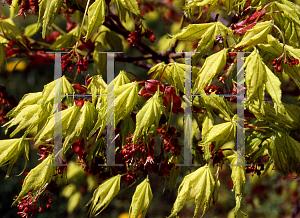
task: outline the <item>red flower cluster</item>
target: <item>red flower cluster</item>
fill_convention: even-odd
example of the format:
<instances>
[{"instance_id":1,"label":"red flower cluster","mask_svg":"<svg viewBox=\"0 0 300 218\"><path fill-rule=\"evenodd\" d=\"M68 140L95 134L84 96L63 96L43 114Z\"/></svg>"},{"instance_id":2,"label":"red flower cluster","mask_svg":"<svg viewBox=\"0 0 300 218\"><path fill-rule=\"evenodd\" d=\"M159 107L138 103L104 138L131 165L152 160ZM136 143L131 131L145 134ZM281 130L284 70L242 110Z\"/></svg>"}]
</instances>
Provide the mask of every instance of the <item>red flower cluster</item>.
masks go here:
<instances>
[{"instance_id":1,"label":"red flower cluster","mask_svg":"<svg viewBox=\"0 0 300 218\"><path fill-rule=\"evenodd\" d=\"M40 156L40 159L38 160L45 159L47 158L49 153L52 151L53 147L49 142L47 145L41 145L43 144L39 145L38 149L39 148L40 149L40 153L37 154Z\"/></svg>"},{"instance_id":2,"label":"red flower cluster","mask_svg":"<svg viewBox=\"0 0 300 218\"><path fill-rule=\"evenodd\" d=\"M164 101L164 103L163 103L165 107L170 107L172 102L173 104L172 112L175 114L182 113L184 112L184 110L181 106L182 102L181 98L175 93L175 88L171 86L166 86L165 84L161 84L159 81L150 79L152 80L147 80L147 82L145 82L145 90L142 91L140 95L144 97L148 98L152 97L157 90L158 85L159 87L160 92L164 92L163 93L162 97Z\"/></svg>"},{"instance_id":3,"label":"red flower cluster","mask_svg":"<svg viewBox=\"0 0 300 218\"><path fill-rule=\"evenodd\" d=\"M164 143L164 148L166 152L172 151L174 155L179 155L181 150L181 147L178 142L178 137L180 137L180 132L176 131L175 127L171 126L169 127L167 131L166 130L166 126L165 126L162 128L157 130L158 133L161 134L161 138L163 139Z\"/></svg>"},{"instance_id":4,"label":"red flower cluster","mask_svg":"<svg viewBox=\"0 0 300 218\"><path fill-rule=\"evenodd\" d=\"M128 41L130 45L134 45L135 43L140 42L142 37L144 36L149 39L149 40L153 44L156 38L154 34L153 36L153 31L149 29L146 29L142 34L142 29L139 25L135 25L135 31L130 33L128 36L127 41Z\"/></svg>"},{"instance_id":5,"label":"red flower cluster","mask_svg":"<svg viewBox=\"0 0 300 218\"><path fill-rule=\"evenodd\" d=\"M6 124L5 123L9 120L6 117L6 113L13 108L17 106L17 102L14 97L15 96L10 95L10 97L6 91L6 87L2 86L0 86L0 125Z\"/></svg>"},{"instance_id":6,"label":"red flower cluster","mask_svg":"<svg viewBox=\"0 0 300 218\"><path fill-rule=\"evenodd\" d=\"M68 66L71 74L73 73L73 62L74 54L72 49L71 51L66 54L67 55L62 56L62 71L65 72L66 72ZM77 63L74 65L77 65L78 66L77 73L82 73L82 71L86 71L88 68L87 69L88 62L87 60L83 58L76 52Z\"/></svg>"},{"instance_id":7,"label":"red flower cluster","mask_svg":"<svg viewBox=\"0 0 300 218\"><path fill-rule=\"evenodd\" d=\"M286 64L289 63L289 66L292 67L293 65L297 65L299 64L299 60L289 55L287 55L288 57L287 59L285 55L285 57L284 61L282 60L284 55L283 53L282 55L275 59L269 61L272 63L274 69L278 72L280 72L282 69L282 65L283 61L285 65Z\"/></svg>"},{"instance_id":8,"label":"red flower cluster","mask_svg":"<svg viewBox=\"0 0 300 218\"><path fill-rule=\"evenodd\" d=\"M39 1L37 0L23 0L23 3L21 4L21 1L18 1L18 5L22 5L21 6L21 7L17 15L15 16L17 17L23 15L24 19L25 19L27 15L26 14L27 12L31 14L38 13L39 9Z\"/></svg>"}]
</instances>

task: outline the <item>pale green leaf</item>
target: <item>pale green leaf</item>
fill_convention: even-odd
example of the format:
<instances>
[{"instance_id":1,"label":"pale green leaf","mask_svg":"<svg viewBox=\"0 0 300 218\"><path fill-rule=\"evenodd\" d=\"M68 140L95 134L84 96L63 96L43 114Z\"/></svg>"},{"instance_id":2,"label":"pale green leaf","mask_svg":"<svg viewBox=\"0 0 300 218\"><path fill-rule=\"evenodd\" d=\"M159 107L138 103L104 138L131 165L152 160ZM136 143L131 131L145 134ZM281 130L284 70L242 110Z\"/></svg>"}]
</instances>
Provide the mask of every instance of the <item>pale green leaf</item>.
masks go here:
<instances>
[{"instance_id":1,"label":"pale green leaf","mask_svg":"<svg viewBox=\"0 0 300 218\"><path fill-rule=\"evenodd\" d=\"M94 126L97 114L97 112L94 105L88 101L85 101L83 106L81 108L79 113L77 113L75 117L71 120L70 119L70 124L66 131L64 135L66 135L65 140L63 144L64 151L65 153L70 146L71 146L70 143L72 143L77 140L78 137L82 134L86 137L90 131L91 131ZM63 132L64 134L64 129Z\"/></svg>"},{"instance_id":2,"label":"pale green leaf","mask_svg":"<svg viewBox=\"0 0 300 218\"><path fill-rule=\"evenodd\" d=\"M80 191L78 191L76 192L70 196L68 201L67 208L68 214L74 213L73 212L79 205L82 200L82 195Z\"/></svg>"},{"instance_id":3,"label":"pale green leaf","mask_svg":"<svg viewBox=\"0 0 300 218\"><path fill-rule=\"evenodd\" d=\"M195 82L195 84L193 88L193 94L200 94L202 90L206 87L217 74L222 70L226 63L226 57L228 49L224 49L206 58L205 62L201 69Z\"/></svg>"},{"instance_id":4,"label":"pale green leaf","mask_svg":"<svg viewBox=\"0 0 300 218\"><path fill-rule=\"evenodd\" d=\"M28 38L32 37L33 36L38 32L41 27L41 24L39 23L35 23L31 24L25 27L24 31L24 35Z\"/></svg>"},{"instance_id":5,"label":"pale green leaf","mask_svg":"<svg viewBox=\"0 0 300 218\"><path fill-rule=\"evenodd\" d=\"M23 139L24 138L20 138L18 139L13 139L1 140L0 143L1 143L0 150L0 167L4 165L9 164L9 168L6 177L8 177L11 169L14 164L18 159L24 152L28 160L28 151L29 145L28 141Z\"/></svg>"},{"instance_id":6,"label":"pale green leaf","mask_svg":"<svg viewBox=\"0 0 300 218\"><path fill-rule=\"evenodd\" d=\"M47 28L53 23L55 18L60 10L63 3L63 0L42 0L39 4L40 8L39 13L39 18L38 23L40 22L41 18L43 19L42 30L42 38L45 38Z\"/></svg>"},{"instance_id":7,"label":"pale green leaf","mask_svg":"<svg viewBox=\"0 0 300 218\"><path fill-rule=\"evenodd\" d=\"M117 175L105 181L94 191L93 196L90 202L90 207L88 212L88 216L91 217L97 216L100 213L105 209L115 196L119 193L120 187L121 175Z\"/></svg>"},{"instance_id":8,"label":"pale green leaf","mask_svg":"<svg viewBox=\"0 0 300 218\"><path fill-rule=\"evenodd\" d=\"M18 0L12 0L12 2L10 6L9 7L10 14L9 17L11 19L13 19L17 13L20 9L21 5L18 4Z\"/></svg>"},{"instance_id":9,"label":"pale green leaf","mask_svg":"<svg viewBox=\"0 0 300 218\"><path fill-rule=\"evenodd\" d=\"M100 42L96 42L95 44L95 48L93 52L93 55L94 65L97 71L98 75L106 75L107 65L107 59L106 55L108 54L103 53L99 53L101 50L102 52L105 50Z\"/></svg>"},{"instance_id":10,"label":"pale green leaf","mask_svg":"<svg viewBox=\"0 0 300 218\"><path fill-rule=\"evenodd\" d=\"M2 20L0 17L0 32L4 37L8 39L16 42L20 42L25 48L27 48L25 40L24 40L22 32L16 27L6 20Z\"/></svg>"},{"instance_id":11,"label":"pale green leaf","mask_svg":"<svg viewBox=\"0 0 300 218\"><path fill-rule=\"evenodd\" d=\"M173 155L169 160L169 162L173 163L177 165L177 167L179 168L175 169L175 166L173 166L170 172L169 186L169 190L172 191L175 186L177 179L180 174L181 170L181 166L178 166L180 163L179 156L175 155Z\"/></svg>"},{"instance_id":12,"label":"pale green leaf","mask_svg":"<svg viewBox=\"0 0 300 218\"><path fill-rule=\"evenodd\" d=\"M183 208L185 202L191 199L195 199L195 204L196 206L194 214L194 218L198 217L199 213L203 208L203 212L202 217L207 210L210 204L214 190L215 182L212 173L211 168L207 166L203 166L198 169L194 172L186 176L179 187L178 191L178 195L175 202L173 206L172 212L169 218L176 217L177 213Z\"/></svg>"},{"instance_id":13,"label":"pale green leaf","mask_svg":"<svg viewBox=\"0 0 300 218\"><path fill-rule=\"evenodd\" d=\"M149 181L150 180L146 179L144 181L137 186L134 194L132 198L132 200L129 212L129 218L144 218L145 216L150 203L153 197Z\"/></svg>"},{"instance_id":14,"label":"pale green leaf","mask_svg":"<svg viewBox=\"0 0 300 218\"><path fill-rule=\"evenodd\" d=\"M204 114L202 125L202 129L201 133L203 136L207 134L207 133L213 126L214 120L212 116L211 112L206 110Z\"/></svg>"},{"instance_id":15,"label":"pale green leaf","mask_svg":"<svg viewBox=\"0 0 300 218\"><path fill-rule=\"evenodd\" d=\"M234 0L222 0L222 2L227 9L226 11L226 15L229 15L231 12L233 8Z\"/></svg>"},{"instance_id":16,"label":"pale green leaf","mask_svg":"<svg viewBox=\"0 0 300 218\"><path fill-rule=\"evenodd\" d=\"M105 16L106 6L105 0L96 0L88 9L88 27L86 36L85 41L86 41L89 39L93 32L97 30L102 24L105 20Z\"/></svg>"},{"instance_id":17,"label":"pale green leaf","mask_svg":"<svg viewBox=\"0 0 300 218\"><path fill-rule=\"evenodd\" d=\"M256 24L252 29L248 30L242 39L235 47L236 48L248 46L252 45L254 46L258 44L259 43L264 42L267 38L267 36L271 30L273 26L273 21L271 20L272 21L267 21L259 23Z\"/></svg>"},{"instance_id":18,"label":"pale green leaf","mask_svg":"<svg viewBox=\"0 0 300 218\"><path fill-rule=\"evenodd\" d=\"M137 141L141 136L141 135L145 134L150 126L154 123L156 127L158 126L160 118L163 112L164 114L165 112L165 108L163 105L163 101L162 97L159 97L159 92L156 92L145 104L136 116L136 127L133 138L133 141Z\"/></svg>"},{"instance_id":19,"label":"pale green leaf","mask_svg":"<svg viewBox=\"0 0 300 218\"><path fill-rule=\"evenodd\" d=\"M107 85L103 79L102 76L98 75L97 76L93 76L89 79L90 83L87 89L87 93L90 94L92 94L92 103L94 104L98 98L97 95L106 95L107 91Z\"/></svg>"},{"instance_id":20,"label":"pale green leaf","mask_svg":"<svg viewBox=\"0 0 300 218\"><path fill-rule=\"evenodd\" d=\"M199 143L200 146L204 146L204 156L207 161L211 156L211 154L209 151L210 146L213 142L215 143L215 147L212 153L216 152L217 150L227 142L228 142L234 139L235 131L235 124L232 122L227 122L215 125L204 135L202 137L203 140Z\"/></svg>"},{"instance_id":21,"label":"pale green leaf","mask_svg":"<svg viewBox=\"0 0 300 218\"><path fill-rule=\"evenodd\" d=\"M46 159L44 159L41 163L31 170L25 178L22 187L22 189L17 198L13 203L12 205L14 205L24 196L30 191L34 193L40 194L47 186L50 182L53 175L55 173L56 167L54 164L54 157L53 155L49 155Z\"/></svg>"},{"instance_id":22,"label":"pale green leaf","mask_svg":"<svg viewBox=\"0 0 300 218\"><path fill-rule=\"evenodd\" d=\"M111 2L115 4L117 9L118 9L119 16L124 18L125 19L127 13L130 12L138 17L138 18L142 18L142 14L141 16L140 11L138 6L138 2L135 0L114 0Z\"/></svg>"}]
</instances>

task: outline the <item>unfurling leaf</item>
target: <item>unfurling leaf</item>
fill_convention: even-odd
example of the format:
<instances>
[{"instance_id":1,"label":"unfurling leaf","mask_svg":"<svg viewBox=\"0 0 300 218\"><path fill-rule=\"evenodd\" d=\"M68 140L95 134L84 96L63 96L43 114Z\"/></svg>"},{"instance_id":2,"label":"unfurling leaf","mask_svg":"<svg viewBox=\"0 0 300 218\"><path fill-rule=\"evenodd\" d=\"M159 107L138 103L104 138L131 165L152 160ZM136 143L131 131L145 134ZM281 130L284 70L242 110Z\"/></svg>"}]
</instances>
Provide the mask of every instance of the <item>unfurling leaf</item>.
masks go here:
<instances>
[{"instance_id":1,"label":"unfurling leaf","mask_svg":"<svg viewBox=\"0 0 300 218\"><path fill-rule=\"evenodd\" d=\"M142 18L142 14L141 16L140 11L138 6L138 2L135 0L113 0L112 3L114 3L118 11L119 15L119 17L123 18L125 20L127 14L130 12L136 16L140 18Z\"/></svg>"},{"instance_id":2,"label":"unfurling leaf","mask_svg":"<svg viewBox=\"0 0 300 218\"><path fill-rule=\"evenodd\" d=\"M240 210L242 198L244 193L246 180L246 175L245 166L239 165L238 157L235 153L234 156L234 157L231 162L231 166L230 166L232 171L231 176L233 182L233 186L235 193L236 205L234 211L235 217L236 217Z\"/></svg>"},{"instance_id":3,"label":"unfurling leaf","mask_svg":"<svg viewBox=\"0 0 300 218\"><path fill-rule=\"evenodd\" d=\"M235 133L235 124L232 122L226 122L224 123L218 124L213 126L203 137L203 142L202 140L199 144L200 146L204 146L204 159L209 160L211 156L210 147L211 143L215 142L215 146L212 152L213 153L215 152L227 142L228 142L234 139Z\"/></svg>"},{"instance_id":4,"label":"unfurling leaf","mask_svg":"<svg viewBox=\"0 0 300 218\"><path fill-rule=\"evenodd\" d=\"M180 164L179 156L177 156L174 155L170 158L169 162L170 160L170 162L175 164L172 168L170 172L169 186L169 190L172 191L176 183L178 177L181 171L181 166L175 166Z\"/></svg>"},{"instance_id":5,"label":"unfurling leaf","mask_svg":"<svg viewBox=\"0 0 300 218\"><path fill-rule=\"evenodd\" d=\"M94 104L99 97L96 95L105 95L107 92L107 85L103 79L102 76L98 75L97 76L93 76L89 79L90 83L87 89L87 93L92 94L92 103Z\"/></svg>"},{"instance_id":6,"label":"unfurling leaf","mask_svg":"<svg viewBox=\"0 0 300 218\"><path fill-rule=\"evenodd\" d=\"M163 101L162 97L159 97L159 92L157 91L145 104L141 110L140 110L136 116L136 127L133 138L133 141L135 141L141 137L141 135L145 134L150 127L154 123L156 127L158 126L160 118L163 113L165 113L165 108L163 105Z\"/></svg>"},{"instance_id":7,"label":"unfurling leaf","mask_svg":"<svg viewBox=\"0 0 300 218\"><path fill-rule=\"evenodd\" d=\"M50 182L53 175L55 173L56 167L54 164L54 157L53 155L49 155L46 159L44 159L41 163L31 170L25 178L22 187L22 189L17 198L13 203L12 205L14 205L24 196L30 191L37 194L37 195L41 193L47 186Z\"/></svg>"},{"instance_id":8,"label":"unfurling leaf","mask_svg":"<svg viewBox=\"0 0 300 218\"><path fill-rule=\"evenodd\" d=\"M254 27L253 29L248 30L240 42L235 46L236 48L243 47L251 45L255 46L256 45L259 43L263 42L266 40L267 36L271 30L273 26L273 21L264 21L266 22L257 23Z\"/></svg>"},{"instance_id":9,"label":"unfurling leaf","mask_svg":"<svg viewBox=\"0 0 300 218\"><path fill-rule=\"evenodd\" d=\"M88 216L90 217L94 217L96 216L104 210L112 200L119 192L120 188L121 175L117 175L105 181L94 191L93 196L89 203L90 207L88 212Z\"/></svg>"},{"instance_id":10,"label":"unfurling leaf","mask_svg":"<svg viewBox=\"0 0 300 218\"><path fill-rule=\"evenodd\" d=\"M200 94L202 90L206 87L217 74L222 70L226 63L226 59L227 51L229 49L224 49L208 57L205 61L204 65L202 66L200 71L195 82L193 93L194 94Z\"/></svg>"},{"instance_id":11,"label":"unfurling leaf","mask_svg":"<svg viewBox=\"0 0 300 218\"><path fill-rule=\"evenodd\" d=\"M24 138L18 138L20 139L15 139L1 140L0 143L1 144L0 149L0 167L4 165L9 164L9 165L6 177L8 177L11 170L14 164L20 156L20 155L25 154L26 158L28 159L29 154L28 153L29 149L29 145L28 141L23 139Z\"/></svg>"},{"instance_id":12,"label":"unfurling leaf","mask_svg":"<svg viewBox=\"0 0 300 218\"><path fill-rule=\"evenodd\" d=\"M207 14L207 21L209 18L211 13L215 6L218 1L219 0L189 0L191 1L186 1L186 3L184 9L187 14L188 12L189 17L192 17L195 13L196 8L199 7L198 14L199 12L198 18L200 18L202 14L203 8L205 6L209 5L210 7Z\"/></svg>"},{"instance_id":13,"label":"unfurling leaf","mask_svg":"<svg viewBox=\"0 0 300 218\"><path fill-rule=\"evenodd\" d=\"M211 202L214 190L215 183L210 166L203 166L192 173L184 177L184 178L178 190L178 195L175 202L173 206L172 212L169 218L176 217L178 212L183 208L185 202L192 199L195 199L195 204L196 206L194 214L194 218L198 217L199 213L203 208L203 212L202 217L208 208Z\"/></svg>"},{"instance_id":14,"label":"unfurling leaf","mask_svg":"<svg viewBox=\"0 0 300 218\"><path fill-rule=\"evenodd\" d=\"M105 16L106 6L105 0L96 0L88 9L88 27L86 36L85 41L86 41L89 39L93 32L97 30L102 24L105 20Z\"/></svg>"},{"instance_id":15,"label":"unfurling leaf","mask_svg":"<svg viewBox=\"0 0 300 218\"><path fill-rule=\"evenodd\" d=\"M146 179L144 181L137 186L134 194L132 198L132 200L129 212L129 218L144 218L145 216L150 203L153 197L149 181L150 180Z\"/></svg>"}]
</instances>

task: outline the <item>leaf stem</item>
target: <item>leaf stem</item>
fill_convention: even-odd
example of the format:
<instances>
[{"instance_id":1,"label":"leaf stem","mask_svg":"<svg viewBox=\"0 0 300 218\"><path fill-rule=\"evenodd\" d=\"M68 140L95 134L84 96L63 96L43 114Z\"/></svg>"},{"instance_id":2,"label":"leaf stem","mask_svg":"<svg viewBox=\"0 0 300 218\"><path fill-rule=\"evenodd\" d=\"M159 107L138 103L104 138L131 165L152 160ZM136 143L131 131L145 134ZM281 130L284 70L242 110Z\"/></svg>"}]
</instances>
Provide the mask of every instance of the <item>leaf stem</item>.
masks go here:
<instances>
[{"instance_id":1,"label":"leaf stem","mask_svg":"<svg viewBox=\"0 0 300 218\"><path fill-rule=\"evenodd\" d=\"M66 35L67 33L61 29L61 28L56 25L56 24L53 23L50 25L60 33L63 35Z\"/></svg>"}]
</instances>

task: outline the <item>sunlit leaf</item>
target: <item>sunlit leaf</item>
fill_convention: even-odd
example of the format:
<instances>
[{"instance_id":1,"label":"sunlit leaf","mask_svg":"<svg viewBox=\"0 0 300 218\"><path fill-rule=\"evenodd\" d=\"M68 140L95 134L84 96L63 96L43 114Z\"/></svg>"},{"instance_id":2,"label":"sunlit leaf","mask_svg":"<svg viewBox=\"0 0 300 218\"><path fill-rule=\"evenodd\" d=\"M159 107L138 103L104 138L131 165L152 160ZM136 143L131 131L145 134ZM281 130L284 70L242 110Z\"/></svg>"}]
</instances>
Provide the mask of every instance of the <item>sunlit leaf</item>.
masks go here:
<instances>
[{"instance_id":1,"label":"sunlit leaf","mask_svg":"<svg viewBox=\"0 0 300 218\"><path fill-rule=\"evenodd\" d=\"M117 175L105 181L94 191L93 196L89 203L90 207L88 212L88 216L91 217L97 216L100 213L105 209L115 196L119 193L120 187L121 175Z\"/></svg>"},{"instance_id":2,"label":"sunlit leaf","mask_svg":"<svg viewBox=\"0 0 300 218\"><path fill-rule=\"evenodd\" d=\"M50 49L54 50L58 50L59 51L63 48L71 47L74 46L77 40L78 35L79 37L80 30L79 26L77 26L65 35L62 35L58 36L54 43L51 45Z\"/></svg>"},{"instance_id":3,"label":"sunlit leaf","mask_svg":"<svg viewBox=\"0 0 300 218\"><path fill-rule=\"evenodd\" d=\"M97 30L102 24L105 20L105 16L106 6L105 0L96 0L88 9L88 26L87 33L85 39L86 42L89 39L93 32Z\"/></svg>"},{"instance_id":4,"label":"sunlit leaf","mask_svg":"<svg viewBox=\"0 0 300 218\"><path fill-rule=\"evenodd\" d=\"M56 166L54 166L54 157L53 155L49 155L46 159L44 159L41 163L31 170L25 178L22 187L22 189L17 198L13 203L12 205L14 205L24 196L30 191L34 193L36 193L34 192L40 193L46 188L54 174L56 169Z\"/></svg>"},{"instance_id":5,"label":"sunlit leaf","mask_svg":"<svg viewBox=\"0 0 300 218\"><path fill-rule=\"evenodd\" d=\"M22 32L16 27L6 20L4 20L0 18L0 33L6 38L13 41L21 43L25 48L27 48L25 40L24 40Z\"/></svg>"},{"instance_id":6,"label":"sunlit leaf","mask_svg":"<svg viewBox=\"0 0 300 218\"><path fill-rule=\"evenodd\" d=\"M177 165L177 167L175 166L173 166L170 172L169 186L169 190L172 191L175 186L177 179L180 174L181 170L181 166L178 166L180 163L179 156L173 155L170 159L169 161L174 164Z\"/></svg>"},{"instance_id":7,"label":"sunlit leaf","mask_svg":"<svg viewBox=\"0 0 300 218\"><path fill-rule=\"evenodd\" d=\"M135 0L113 0L112 3L114 3L116 7L118 10L119 16L123 18L125 21L126 15L126 14L130 12L139 18L142 18L142 16L139 9L138 4L139 3Z\"/></svg>"},{"instance_id":8,"label":"sunlit leaf","mask_svg":"<svg viewBox=\"0 0 300 218\"><path fill-rule=\"evenodd\" d=\"M149 179L146 178L144 181L137 186L134 194L132 198L132 200L129 212L129 218L144 218L145 216L150 203L153 197L150 185Z\"/></svg>"}]
</instances>

